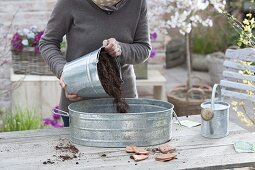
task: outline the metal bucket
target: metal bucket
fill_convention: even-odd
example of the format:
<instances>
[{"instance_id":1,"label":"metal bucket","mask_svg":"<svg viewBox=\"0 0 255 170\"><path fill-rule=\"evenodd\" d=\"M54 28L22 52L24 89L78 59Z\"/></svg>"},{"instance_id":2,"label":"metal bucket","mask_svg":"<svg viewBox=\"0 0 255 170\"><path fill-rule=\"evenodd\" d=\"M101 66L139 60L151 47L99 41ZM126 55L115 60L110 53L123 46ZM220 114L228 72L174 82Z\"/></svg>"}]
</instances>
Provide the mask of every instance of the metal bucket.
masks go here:
<instances>
[{"instance_id":1,"label":"metal bucket","mask_svg":"<svg viewBox=\"0 0 255 170\"><path fill-rule=\"evenodd\" d=\"M106 98L104 99L100 99L86 100L73 103L69 105L69 113L64 113L70 117L70 138L73 143L82 145L100 147L125 147L129 145L143 146L156 145L167 142L171 139L172 133L172 118L174 106L170 103L158 100L148 99L125 99L129 105L128 113L116 113L116 109L113 103L113 99Z\"/></svg>"},{"instance_id":2,"label":"metal bucket","mask_svg":"<svg viewBox=\"0 0 255 170\"><path fill-rule=\"evenodd\" d=\"M99 48L101 49L96 50L77 59L68 63L64 66L63 73L63 78L66 85L67 91L68 93L72 94L76 94L81 97L109 97L109 96L105 91L102 85L98 75L97 63L99 62L99 57L100 53L104 52L104 48ZM120 74L120 78L122 79L121 69L118 61L115 57L113 61L115 65L118 69Z\"/></svg>"},{"instance_id":3,"label":"metal bucket","mask_svg":"<svg viewBox=\"0 0 255 170\"><path fill-rule=\"evenodd\" d=\"M209 138L221 138L227 136L229 133L228 129L229 125L229 111L230 105L227 103L222 101L221 90L221 86L217 84L215 84L212 91L212 96L211 101L208 101L201 104L202 109L201 112L202 124L201 128L201 132L202 136ZM215 96L216 92L218 95L218 100L215 101Z\"/></svg>"}]
</instances>

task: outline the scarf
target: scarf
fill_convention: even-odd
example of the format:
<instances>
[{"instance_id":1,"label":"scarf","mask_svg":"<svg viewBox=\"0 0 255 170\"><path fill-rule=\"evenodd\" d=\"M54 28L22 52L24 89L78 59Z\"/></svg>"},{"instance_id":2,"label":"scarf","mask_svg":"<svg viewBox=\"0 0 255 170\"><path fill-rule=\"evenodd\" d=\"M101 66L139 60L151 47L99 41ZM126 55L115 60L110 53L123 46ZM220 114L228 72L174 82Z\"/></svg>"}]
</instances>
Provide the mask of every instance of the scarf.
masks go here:
<instances>
[{"instance_id":1,"label":"scarf","mask_svg":"<svg viewBox=\"0 0 255 170\"><path fill-rule=\"evenodd\" d=\"M124 6L127 0L92 0L97 6L104 10L111 11L116 11L120 9L120 8Z\"/></svg>"}]
</instances>

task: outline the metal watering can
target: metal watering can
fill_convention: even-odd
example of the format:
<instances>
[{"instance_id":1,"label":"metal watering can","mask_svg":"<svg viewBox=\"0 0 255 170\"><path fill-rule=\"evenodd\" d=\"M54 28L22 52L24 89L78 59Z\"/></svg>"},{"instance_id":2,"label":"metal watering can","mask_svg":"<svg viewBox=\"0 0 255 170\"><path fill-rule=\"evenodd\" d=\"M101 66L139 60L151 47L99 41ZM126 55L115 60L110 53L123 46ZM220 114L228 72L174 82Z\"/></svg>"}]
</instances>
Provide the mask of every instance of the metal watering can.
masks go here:
<instances>
[{"instance_id":1,"label":"metal watering can","mask_svg":"<svg viewBox=\"0 0 255 170\"><path fill-rule=\"evenodd\" d=\"M202 136L209 138L221 138L227 136L229 133L228 129L229 125L229 111L230 105L227 103L223 101L221 94L221 86L217 84L215 84L213 88L212 93L211 101L208 101L201 104L202 109L201 112L202 123L201 128L201 132ZM216 92L218 95L218 100L215 100L215 96Z\"/></svg>"},{"instance_id":2,"label":"metal watering can","mask_svg":"<svg viewBox=\"0 0 255 170\"><path fill-rule=\"evenodd\" d=\"M99 57L101 53L105 52L103 47L100 48L77 59L70 62L65 65L63 71L63 78L66 85L67 91L68 93L72 94L76 94L81 97L109 97L109 96L105 91L102 85L98 75L98 69L97 64L99 61ZM119 75L122 81L122 76L120 64L116 58L113 59L115 59L113 63L115 67L119 69Z\"/></svg>"}]
</instances>

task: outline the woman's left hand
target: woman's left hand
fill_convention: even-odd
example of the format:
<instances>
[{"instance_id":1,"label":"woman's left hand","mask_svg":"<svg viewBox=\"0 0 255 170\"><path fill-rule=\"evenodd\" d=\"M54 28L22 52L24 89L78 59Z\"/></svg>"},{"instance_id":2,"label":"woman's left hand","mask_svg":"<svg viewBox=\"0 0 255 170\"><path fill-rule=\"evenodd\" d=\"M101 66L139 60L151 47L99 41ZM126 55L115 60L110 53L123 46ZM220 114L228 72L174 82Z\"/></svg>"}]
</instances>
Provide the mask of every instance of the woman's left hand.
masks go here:
<instances>
[{"instance_id":1,"label":"woman's left hand","mask_svg":"<svg viewBox=\"0 0 255 170\"><path fill-rule=\"evenodd\" d=\"M117 57L121 55L122 51L121 50L121 46L120 46L118 41L114 38L111 38L103 41L103 46L105 47L105 51L110 55L113 57Z\"/></svg>"}]
</instances>

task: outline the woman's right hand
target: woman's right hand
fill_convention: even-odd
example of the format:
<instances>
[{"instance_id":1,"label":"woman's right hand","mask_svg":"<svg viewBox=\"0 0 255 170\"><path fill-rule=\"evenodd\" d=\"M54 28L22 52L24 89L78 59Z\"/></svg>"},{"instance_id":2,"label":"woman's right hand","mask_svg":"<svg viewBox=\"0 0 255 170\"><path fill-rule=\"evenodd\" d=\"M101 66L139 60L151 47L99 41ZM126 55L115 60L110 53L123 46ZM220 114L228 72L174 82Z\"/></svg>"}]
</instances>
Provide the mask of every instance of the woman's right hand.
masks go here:
<instances>
[{"instance_id":1,"label":"woman's right hand","mask_svg":"<svg viewBox=\"0 0 255 170\"><path fill-rule=\"evenodd\" d=\"M68 94L66 88L66 84L64 82L63 77L62 75L59 81L60 86L64 89L66 98L69 100L74 102L79 100L82 98L80 97L76 94Z\"/></svg>"}]
</instances>

